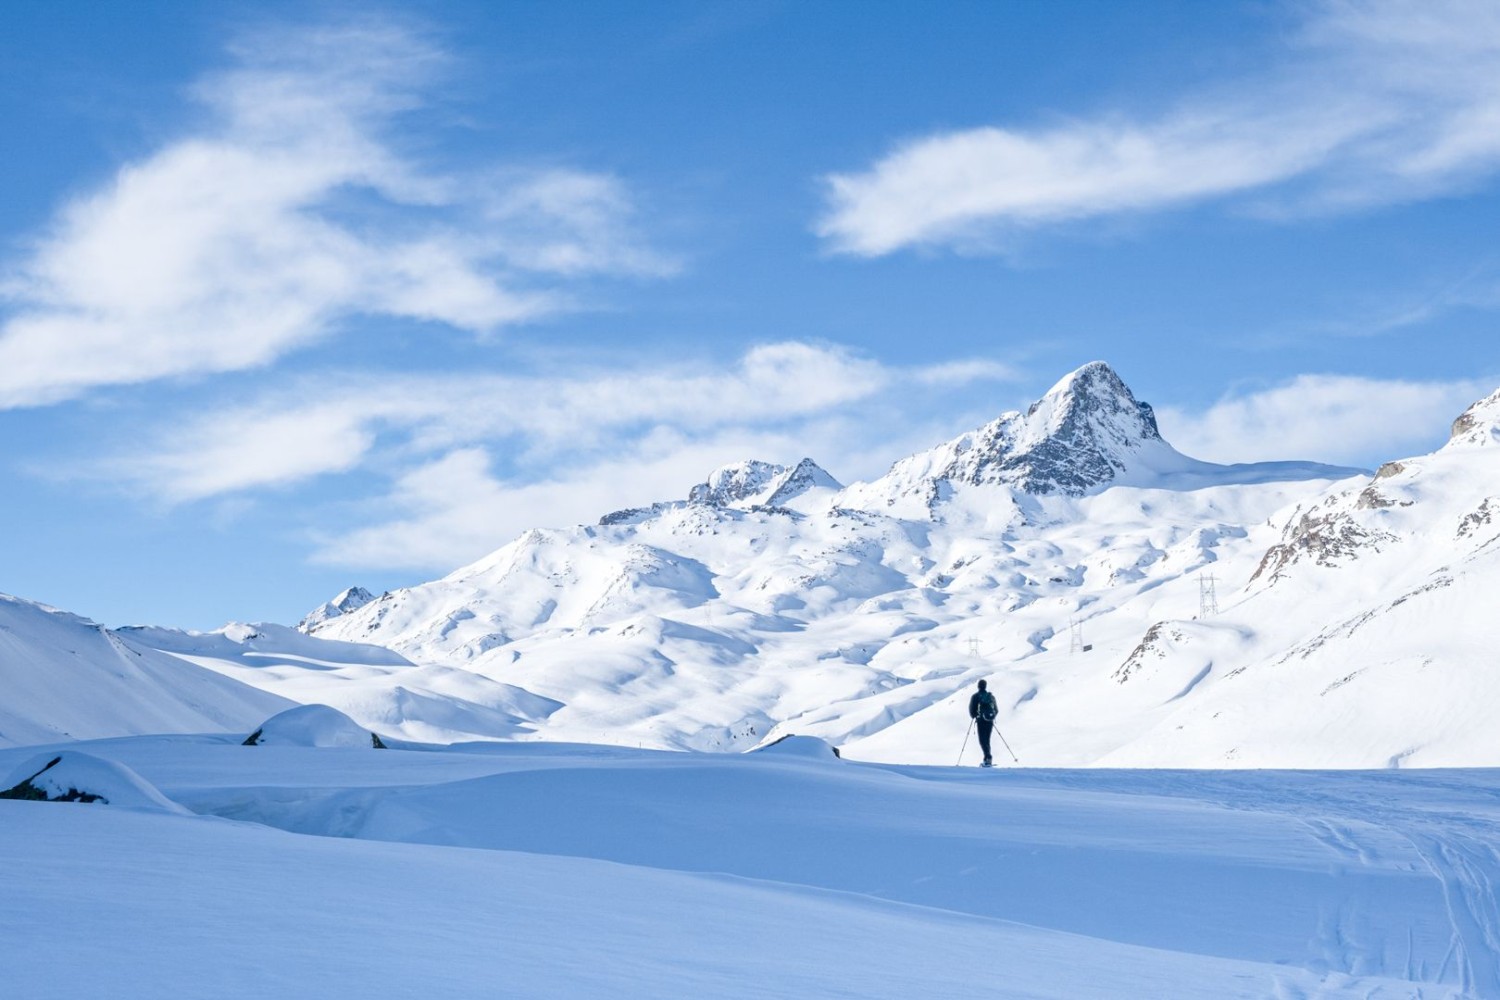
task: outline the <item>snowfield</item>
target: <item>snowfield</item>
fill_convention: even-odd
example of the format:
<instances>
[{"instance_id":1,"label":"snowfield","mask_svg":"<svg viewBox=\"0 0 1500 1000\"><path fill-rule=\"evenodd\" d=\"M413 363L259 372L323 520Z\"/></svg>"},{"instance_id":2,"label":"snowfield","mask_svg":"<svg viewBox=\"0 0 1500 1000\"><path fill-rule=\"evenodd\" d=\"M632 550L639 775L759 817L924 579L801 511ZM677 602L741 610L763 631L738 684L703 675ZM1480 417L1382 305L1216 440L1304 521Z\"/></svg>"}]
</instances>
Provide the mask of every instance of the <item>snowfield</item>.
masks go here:
<instances>
[{"instance_id":1,"label":"snowfield","mask_svg":"<svg viewBox=\"0 0 1500 1000\"><path fill-rule=\"evenodd\" d=\"M491 744L413 749L241 745L227 737L134 738L66 745L74 758L98 758L71 773L116 784L125 773L199 816L140 806L0 800L7 891L0 895L0 949L9 995L28 998L293 997L963 997L1250 997L1471 998L1500 996L1500 923L1495 904L1500 777L1495 771L1247 772L993 770L907 767L841 761L821 746L786 744L748 755L673 753L561 745ZM20 774L51 747L0 752L0 773Z\"/></svg>"}]
</instances>

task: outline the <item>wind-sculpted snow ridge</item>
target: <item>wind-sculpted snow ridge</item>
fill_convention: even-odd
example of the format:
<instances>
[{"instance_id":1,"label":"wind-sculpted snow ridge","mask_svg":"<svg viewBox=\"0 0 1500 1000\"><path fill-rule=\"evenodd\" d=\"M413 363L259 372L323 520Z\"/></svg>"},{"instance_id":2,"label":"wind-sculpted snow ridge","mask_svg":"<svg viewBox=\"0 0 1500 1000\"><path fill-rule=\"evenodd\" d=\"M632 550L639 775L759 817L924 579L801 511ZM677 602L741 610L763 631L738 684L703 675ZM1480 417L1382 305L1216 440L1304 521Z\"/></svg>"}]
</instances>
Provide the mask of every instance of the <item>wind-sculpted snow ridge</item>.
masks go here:
<instances>
[{"instance_id":1,"label":"wind-sculpted snow ridge","mask_svg":"<svg viewBox=\"0 0 1500 1000\"><path fill-rule=\"evenodd\" d=\"M377 749L387 749L386 745L379 735L363 728L348 716L326 705L306 704L281 712L261 724L242 743L246 746L357 747Z\"/></svg>"},{"instance_id":2,"label":"wind-sculpted snow ridge","mask_svg":"<svg viewBox=\"0 0 1500 1000\"><path fill-rule=\"evenodd\" d=\"M130 630L112 631L86 619L14 597L0 594L0 746L161 732L222 732L239 730L289 705L289 701L136 642Z\"/></svg>"},{"instance_id":3,"label":"wind-sculpted snow ridge","mask_svg":"<svg viewBox=\"0 0 1500 1000\"><path fill-rule=\"evenodd\" d=\"M512 738L532 732L535 723L560 707L559 703L460 667L438 664L418 665L384 646L314 637L280 625L235 623L210 633L157 628L135 628L122 630L133 641L304 705L332 706L366 729L420 741L447 741L480 738Z\"/></svg>"}]
</instances>

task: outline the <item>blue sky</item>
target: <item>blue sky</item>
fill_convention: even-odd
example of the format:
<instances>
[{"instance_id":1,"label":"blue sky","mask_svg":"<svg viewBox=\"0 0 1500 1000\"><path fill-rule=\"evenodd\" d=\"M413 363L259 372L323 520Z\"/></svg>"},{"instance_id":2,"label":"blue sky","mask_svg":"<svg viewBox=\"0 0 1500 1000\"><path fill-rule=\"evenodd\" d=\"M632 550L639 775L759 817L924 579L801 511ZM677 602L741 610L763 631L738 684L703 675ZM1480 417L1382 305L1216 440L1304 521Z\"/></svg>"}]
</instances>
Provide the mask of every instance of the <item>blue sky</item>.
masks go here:
<instances>
[{"instance_id":1,"label":"blue sky","mask_svg":"<svg viewBox=\"0 0 1500 1000\"><path fill-rule=\"evenodd\" d=\"M1102 357L1160 412L1165 435L1188 454L1219 461L1297 458L1364 465L1437 447L1458 411L1499 384L1500 8L1485 3L737 3L434 3L372 9L273 3L11 4L0 16L0 293L1 589L116 624L146 622L208 628L230 619L288 621L350 583L378 590L425 580L487 553L528 526L578 523L623 506L682 496L714 466L748 456L791 463L807 453L848 482L1033 399L1075 366Z\"/></svg>"}]
</instances>

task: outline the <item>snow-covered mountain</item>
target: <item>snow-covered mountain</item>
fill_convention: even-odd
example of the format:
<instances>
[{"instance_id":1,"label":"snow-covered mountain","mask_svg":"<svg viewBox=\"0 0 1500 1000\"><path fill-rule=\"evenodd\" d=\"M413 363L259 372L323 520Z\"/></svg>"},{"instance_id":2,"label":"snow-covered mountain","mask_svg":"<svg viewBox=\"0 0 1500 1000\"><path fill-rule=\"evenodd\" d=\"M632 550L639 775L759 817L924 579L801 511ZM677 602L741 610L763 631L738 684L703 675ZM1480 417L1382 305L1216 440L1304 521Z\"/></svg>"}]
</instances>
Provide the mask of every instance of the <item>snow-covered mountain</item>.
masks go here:
<instances>
[{"instance_id":1,"label":"snow-covered mountain","mask_svg":"<svg viewBox=\"0 0 1500 1000\"><path fill-rule=\"evenodd\" d=\"M1451 518L1473 537L1486 522L1485 485L1498 480L1477 456L1496 420L1483 403L1459 421L1465 431L1437 456L1387 466L1377 475L1295 461L1222 467L1183 456L1163 440L1153 414L1105 363L1092 363L1067 376L1033 406L895 464L885 477L844 487L808 460L794 469L750 461L719 469L682 499L607 515L596 526L530 531L490 556L435 582L396 592L312 629L314 636L387 645L415 662L454 665L541 695L562 706L538 724L538 737L678 747L740 749L794 731L822 736L857 758L946 762L958 754L972 682L988 676L1002 703L1001 727L1030 763L1382 765L1498 761L1469 710L1487 686L1464 659L1477 637L1465 619L1427 609L1414 615L1406 644L1423 656L1385 668L1389 678L1330 699L1369 652L1363 647L1325 652L1292 683L1278 666L1334 626L1366 612L1368 600L1403 609L1417 561L1396 555L1390 568L1367 562L1407 535L1424 554L1440 551L1421 540ZM1391 491L1407 476L1441 468L1443 506L1404 507ZM1443 585L1469 603L1486 583ZM1425 704L1423 713L1396 721L1387 708ZM1436 687L1421 673L1439 662L1449 682ZM775 494L798 478L810 484L791 498ZM1304 560L1324 575L1295 583ZM1425 571L1451 561L1451 546Z\"/></svg>"},{"instance_id":2,"label":"snow-covered mountain","mask_svg":"<svg viewBox=\"0 0 1500 1000\"><path fill-rule=\"evenodd\" d=\"M480 738L621 743L663 748L746 749L794 732L822 737L855 759L948 764L963 745L964 708L975 680L987 677L1001 704L1000 730L1028 765L1362 766L1500 763L1485 710L1500 694L1500 675L1486 666L1500 639L1487 608L1500 579L1500 392L1462 414L1447 447L1368 472L1295 462L1220 466L1185 457L1164 441L1151 412L1106 364L1093 363L1068 376L1034 405L895 464L884 477L845 487L809 458L790 466L748 460L715 471L679 499L604 515L597 524L529 531L495 553L442 579L362 602L367 592L345 591L298 627L233 625L212 634L136 628L115 635L201 682L205 669L299 703L329 703L375 733L431 742ZM11 713L39 733L72 732L20 698Z\"/></svg>"}]
</instances>

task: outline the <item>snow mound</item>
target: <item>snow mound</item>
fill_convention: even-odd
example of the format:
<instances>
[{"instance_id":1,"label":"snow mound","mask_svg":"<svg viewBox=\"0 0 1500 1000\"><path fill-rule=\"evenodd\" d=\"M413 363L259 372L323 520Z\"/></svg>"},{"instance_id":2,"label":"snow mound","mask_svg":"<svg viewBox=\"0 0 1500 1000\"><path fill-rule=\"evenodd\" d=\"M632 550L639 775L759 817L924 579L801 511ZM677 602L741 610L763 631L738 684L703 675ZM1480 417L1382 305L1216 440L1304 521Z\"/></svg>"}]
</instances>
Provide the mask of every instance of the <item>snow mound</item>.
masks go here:
<instances>
[{"instance_id":1,"label":"snow mound","mask_svg":"<svg viewBox=\"0 0 1500 1000\"><path fill-rule=\"evenodd\" d=\"M300 706L280 713L269 719L246 739L244 745L253 746L269 745L311 747L371 747L385 750L385 745L378 735L364 728L343 713L326 705L313 704Z\"/></svg>"},{"instance_id":2,"label":"snow mound","mask_svg":"<svg viewBox=\"0 0 1500 1000\"><path fill-rule=\"evenodd\" d=\"M841 755L836 747L821 738L801 735L787 735L754 749L750 752L767 753L775 756L822 760L839 759Z\"/></svg>"},{"instance_id":3,"label":"snow mound","mask_svg":"<svg viewBox=\"0 0 1500 1000\"><path fill-rule=\"evenodd\" d=\"M187 810L168 799L156 788L134 771L122 764L73 751L65 751L33 757L12 772L5 781L0 798L31 800L94 803L182 815L192 815Z\"/></svg>"}]
</instances>

